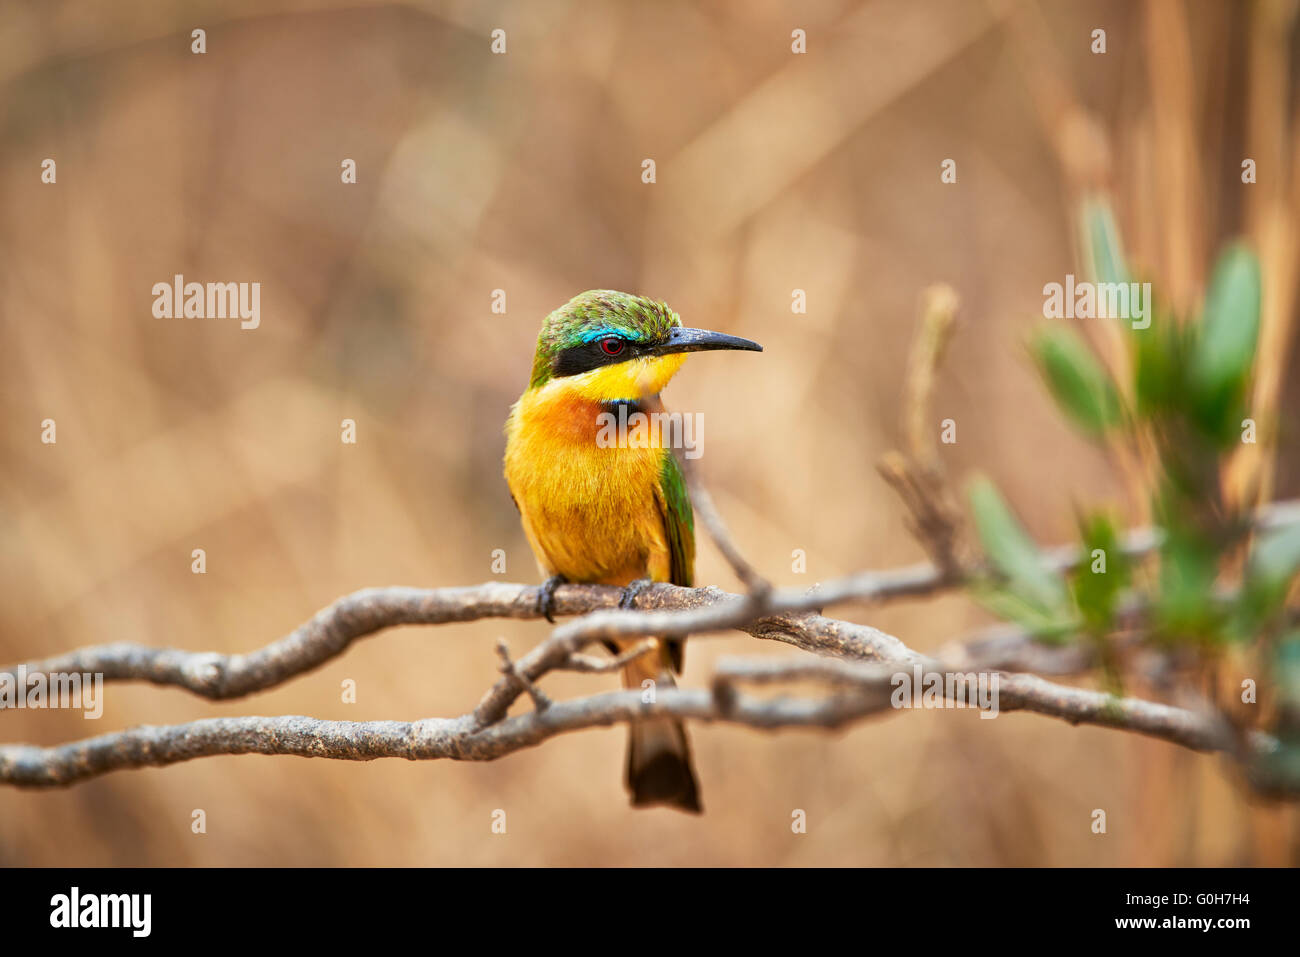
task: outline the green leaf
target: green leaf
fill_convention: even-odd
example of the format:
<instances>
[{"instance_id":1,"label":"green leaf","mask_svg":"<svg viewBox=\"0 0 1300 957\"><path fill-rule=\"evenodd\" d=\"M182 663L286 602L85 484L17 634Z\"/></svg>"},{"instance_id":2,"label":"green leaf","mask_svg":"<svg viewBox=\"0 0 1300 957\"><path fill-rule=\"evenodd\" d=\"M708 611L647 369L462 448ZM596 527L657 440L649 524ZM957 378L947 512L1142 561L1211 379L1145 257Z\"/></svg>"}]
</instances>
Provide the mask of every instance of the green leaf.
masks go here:
<instances>
[{"instance_id":1,"label":"green leaf","mask_svg":"<svg viewBox=\"0 0 1300 957\"><path fill-rule=\"evenodd\" d=\"M1046 611L1027 600L991 582L986 581L972 585L970 591L973 598L985 608L1002 619L1015 622L1038 640L1061 642L1079 630L1080 623L1077 617L1058 614Z\"/></svg>"},{"instance_id":2,"label":"green leaf","mask_svg":"<svg viewBox=\"0 0 1300 957\"><path fill-rule=\"evenodd\" d=\"M1064 580L1053 570L1044 565L1041 554L990 480L980 475L970 484L969 495L978 534L990 562L1006 580L1005 590L1019 599L1046 621L1064 621L1072 618Z\"/></svg>"},{"instance_id":3,"label":"green leaf","mask_svg":"<svg viewBox=\"0 0 1300 957\"><path fill-rule=\"evenodd\" d=\"M1080 218L1086 262L1085 267L1094 282L1103 283L1126 283L1130 281L1119 231L1108 201L1098 196L1089 196L1081 202Z\"/></svg>"},{"instance_id":4,"label":"green leaf","mask_svg":"<svg viewBox=\"0 0 1300 957\"><path fill-rule=\"evenodd\" d=\"M1253 550L1248 565L1248 580L1274 591L1284 592L1290 581L1300 569L1300 524L1292 524L1267 531L1261 536Z\"/></svg>"},{"instance_id":5,"label":"green leaf","mask_svg":"<svg viewBox=\"0 0 1300 957\"><path fill-rule=\"evenodd\" d=\"M1115 525L1109 516L1100 513L1082 517L1080 523L1084 553L1082 562L1072 579L1073 594L1085 625L1092 634L1099 636L1106 634L1112 629L1120 595L1128 585L1130 574L1130 565L1123 551Z\"/></svg>"},{"instance_id":6,"label":"green leaf","mask_svg":"<svg viewBox=\"0 0 1300 957\"><path fill-rule=\"evenodd\" d=\"M1253 365L1259 330L1260 291L1260 269L1255 255L1241 243L1234 243L1222 253L1214 269L1204 308L1199 337L1192 356L1190 378L1202 408L1214 412L1243 394Z\"/></svg>"},{"instance_id":7,"label":"green leaf","mask_svg":"<svg viewBox=\"0 0 1300 957\"><path fill-rule=\"evenodd\" d=\"M1237 626L1242 638L1253 638L1258 630L1282 611L1291 584L1300 569L1300 524L1273 529L1262 534L1253 548L1246 567L1238 610L1239 622Z\"/></svg>"},{"instance_id":8,"label":"green leaf","mask_svg":"<svg viewBox=\"0 0 1300 957\"><path fill-rule=\"evenodd\" d=\"M1184 356L1187 350L1186 340L1174 316L1158 305L1152 305L1152 323L1146 330L1133 330L1136 404L1138 414L1150 417L1166 412L1182 412L1184 401Z\"/></svg>"},{"instance_id":9,"label":"green leaf","mask_svg":"<svg viewBox=\"0 0 1300 957\"><path fill-rule=\"evenodd\" d=\"M1277 643L1273 669L1273 675L1279 704L1300 715L1300 629L1293 629L1281 636Z\"/></svg>"},{"instance_id":10,"label":"green leaf","mask_svg":"<svg viewBox=\"0 0 1300 957\"><path fill-rule=\"evenodd\" d=\"M1099 436L1122 421L1121 401L1113 382L1081 338L1067 326L1055 325L1041 328L1031 342L1032 354L1052 394L1064 412L1090 436Z\"/></svg>"},{"instance_id":11,"label":"green leaf","mask_svg":"<svg viewBox=\"0 0 1300 957\"><path fill-rule=\"evenodd\" d=\"M1293 630L1280 636L1276 646L1276 654L1272 664L1277 713L1273 730L1279 746L1256 754L1247 766L1246 771L1251 785L1261 793L1292 798L1300 787L1300 630Z\"/></svg>"},{"instance_id":12,"label":"green leaf","mask_svg":"<svg viewBox=\"0 0 1300 957\"><path fill-rule=\"evenodd\" d=\"M1222 616L1214 600L1214 586L1218 572L1219 549L1215 543L1194 527L1181 521L1176 514L1170 513L1163 522L1165 537L1160 549L1159 592L1155 603L1159 630L1167 639L1213 641L1221 635Z\"/></svg>"}]
</instances>

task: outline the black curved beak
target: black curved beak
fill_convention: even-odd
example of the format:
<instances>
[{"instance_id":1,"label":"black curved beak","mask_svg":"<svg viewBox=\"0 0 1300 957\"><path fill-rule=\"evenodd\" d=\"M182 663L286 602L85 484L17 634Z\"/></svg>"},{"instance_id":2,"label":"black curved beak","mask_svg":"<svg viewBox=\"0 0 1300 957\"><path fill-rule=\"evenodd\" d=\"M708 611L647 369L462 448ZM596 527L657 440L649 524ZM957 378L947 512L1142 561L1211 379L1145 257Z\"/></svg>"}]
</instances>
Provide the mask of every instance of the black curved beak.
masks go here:
<instances>
[{"instance_id":1,"label":"black curved beak","mask_svg":"<svg viewBox=\"0 0 1300 957\"><path fill-rule=\"evenodd\" d=\"M763 351L763 347L757 343L746 339L722 333L701 329L680 327L672 329L666 340L652 348L653 353L659 355L715 350Z\"/></svg>"}]
</instances>

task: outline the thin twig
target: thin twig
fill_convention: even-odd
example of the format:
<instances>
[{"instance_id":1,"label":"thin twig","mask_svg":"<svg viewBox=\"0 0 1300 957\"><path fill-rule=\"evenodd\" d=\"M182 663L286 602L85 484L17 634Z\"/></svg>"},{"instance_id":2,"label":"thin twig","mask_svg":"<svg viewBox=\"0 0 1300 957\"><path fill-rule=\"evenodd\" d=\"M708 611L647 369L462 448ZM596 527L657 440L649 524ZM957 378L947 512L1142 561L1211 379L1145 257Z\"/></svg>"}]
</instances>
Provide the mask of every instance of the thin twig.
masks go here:
<instances>
[{"instance_id":1,"label":"thin twig","mask_svg":"<svg viewBox=\"0 0 1300 957\"><path fill-rule=\"evenodd\" d=\"M653 640L646 640L612 658L600 658L577 653L571 654L568 660L557 669L592 674L614 673L619 671L628 664L642 657L658 647Z\"/></svg>"},{"instance_id":2,"label":"thin twig","mask_svg":"<svg viewBox=\"0 0 1300 957\"><path fill-rule=\"evenodd\" d=\"M937 451L936 435L939 424L931 413L938 369L956 326L958 297L950 285L939 283L925 289L922 299L922 312L909 357L901 426L907 451L892 450L876 465L880 474L902 499L909 512L909 529L939 568L951 579L960 580L968 563L962 543L961 513Z\"/></svg>"},{"instance_id":3,"label":"thin twig","mask_svg":"<svg viewBox=\"0 0 1300 957\"><path fill-rule=\"evenodd\" d=\"M699 480L696 466L687 459L683 468L692 501L694 515L703 525L733 571L745 586L749 594L761 603L770 594L772 586L744 557L731 536L706 487Z\"/></svg>"},{"instance_id":4,"label":"thin twig","mask_svg":"<svg viewBox=\"0 0 1300 957\"><path fill-rule=\"evenodd\" d=\"M526 676L520 671L509 655L508 644L504 638L498 638L496 645L496 651L501 660L500 671L519 684L528 694L538 711L543 711L550 707L553 703L549 697L543 692Z\"/></svg>"}]
</instances>

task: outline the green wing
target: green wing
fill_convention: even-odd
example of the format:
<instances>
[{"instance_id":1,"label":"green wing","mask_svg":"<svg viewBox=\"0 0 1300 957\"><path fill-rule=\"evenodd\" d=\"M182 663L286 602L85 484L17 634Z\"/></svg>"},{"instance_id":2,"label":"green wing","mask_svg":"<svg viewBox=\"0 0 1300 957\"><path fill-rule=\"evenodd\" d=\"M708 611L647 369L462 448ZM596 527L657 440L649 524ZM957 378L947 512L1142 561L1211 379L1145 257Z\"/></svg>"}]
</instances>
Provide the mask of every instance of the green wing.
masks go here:
<instances>
[{"instance_id":1,"label":"green wing","mask_svg":"<svg viewBox=\"0 0 1300 957\"><path fill-rule=\"evenodd\" d=\"M670 552L670 579L672 584L688 587L693 586L695 549L693 512L684 475L672 451L665 449L663 457L658 498L665 525L666 536ZM673 670L681 672L684 662L684 642L677 640L667 642Z\"/></svg>"},{"instance_id":2,"label":"green wing","mask_svg":"<svg viewBox=\"0 0 1300 957\"><path fill-rule=\"evenodd\" d=\"M685 479L679 463L670 450L665 450L660 478L660 503L665 525L671 560L671 583L687 587L693 586L695 549L693 513Z\"/></svg>"}]
</instances>

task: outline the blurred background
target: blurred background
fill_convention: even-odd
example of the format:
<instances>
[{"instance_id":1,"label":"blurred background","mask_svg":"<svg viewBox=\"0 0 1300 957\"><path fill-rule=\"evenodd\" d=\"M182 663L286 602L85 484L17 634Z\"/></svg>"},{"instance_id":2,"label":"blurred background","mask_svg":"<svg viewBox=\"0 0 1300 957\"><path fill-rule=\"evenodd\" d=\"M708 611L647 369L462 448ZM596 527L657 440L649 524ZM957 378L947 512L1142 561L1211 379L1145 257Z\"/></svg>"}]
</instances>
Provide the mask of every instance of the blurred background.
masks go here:
<instances>
[{"instance_id":1,"label":"blurred background","mask_svg":"<svg viewBox=\"0 0 1300 957\"><path fill-rule=\"evenodd\" d=\"M1276 410L1296 409L1295 284L1300 192L1296 2L975 2L971 0L667 3L68 2L0 2L0 440L0 661L11 663L114 640L236 653L262 646L358 587L540 580L501 474L502 422L526 382L540 319L582 289L609 287L665 299L687 322L760 340L765 354L692 360L664 394L669 407L705 414L703 477L745 554L776 582L792 585L924 559L875 463L898 443L904 370L923 288L946 280L961 298L961 318L934 399L934 415L958 420L958 444L941 447L951 476L987 471L1041 543L1072 539L1075 503L1112 503L1140 522L1107 458L1065 427L1025 356L1024 335L1042 309L1043 285L1077 272L1075 206L1088 191L1110 195L1131 256L1176 301L1195 302L1220 242L1245 235L1264 263L1261 395ZM1221 760L1130 735L1015 713L985 722L968 710L900 714L835 734L693 727L706 815L630 810L623 790L624 728L574 733L490 764L221 757L103 777L65 791L0 791L0 864L137 865L1142 865L1285 864L1300 861L1297 809L1251 799ZM51 744L135 725L250 713L361 720L461 715L496 677L495 637L520 654L548 633L541 622L487 622L387 631L280 689L220 705L155 686L109 685L101 721L49 710L0 713L0 741ZM966 597L950 595L876 608L836 608L930 651L992 621ZM261 325L152 316L154 282L261 281ZM791 648L738 635L693 640L683 684L701 683L718 654L795 655ZM1281 411L1276 456L1264 463L1278 499L1300 494L1300 451ZM544 686L557 698L616 687L614 676L553 675ZM739 587L715 548L702 542L696 581ZM1242 158L1257 160L1258 183L1241 184ZM1091 833L1092 809L1107 810L1108 834ZM340 443L342 419L357 421L357 444ZM807 811L808 833L791 834L792 809ZM206 29L207 53L191 54L192 29ZM43 159L57 160L57 184L40 182ZM807 314L791 313L792 289L807 291ZM190 573L194 548L206 549L207 574ZM45 418L57 421L57 445L39 441ZM807 31L807 54L792 54L792 29ZM340 182L342 160L356 160L356 185ZM195 808L207 812L207 834L190 833ZM508 834L491 833L496 808L508 812ZM792 550L807 552L807 574L791 572ZM489 50L495 28L506 30L506 54ZM506 290L506 314L491 312L493 289ZM643 159L656 160L656 183L641 182ZM506 575L491 574L496 548L507 553ZM357 703L340 700L346 678L357 681ZM939 181L947 158L956 161L957 183Z\"/></svg>"}]
</instances>

